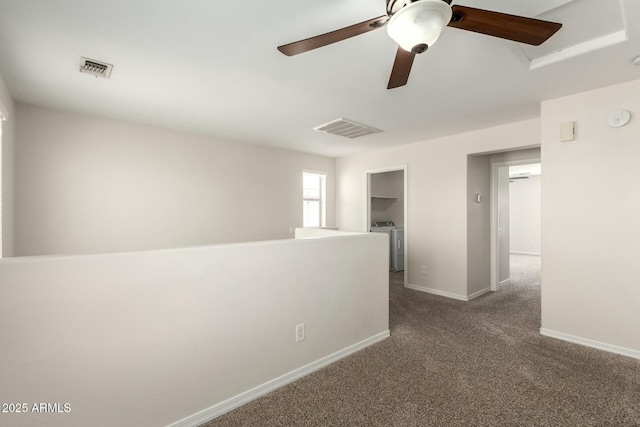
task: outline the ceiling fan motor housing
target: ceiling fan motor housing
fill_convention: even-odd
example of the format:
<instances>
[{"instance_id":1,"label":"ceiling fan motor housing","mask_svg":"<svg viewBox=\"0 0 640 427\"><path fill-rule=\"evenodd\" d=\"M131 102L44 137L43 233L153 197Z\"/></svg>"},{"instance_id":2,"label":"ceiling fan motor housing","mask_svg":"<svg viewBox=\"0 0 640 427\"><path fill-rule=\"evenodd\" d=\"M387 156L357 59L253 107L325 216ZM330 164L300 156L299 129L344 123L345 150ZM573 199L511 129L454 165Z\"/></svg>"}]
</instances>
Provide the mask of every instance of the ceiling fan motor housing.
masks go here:
<instances>
[{"instance_id":1,"label":"ceiling fan motor housing","mask_svg":"<svg viewBox=\"0 0 640 427\"><path fill-rule=\"evenodd\" d=\"M386 0L387 5L386 7L387 15L390 17L402 8L412 3L418 2L422 0ZM440 0L448 4L451 4L452 0Z\"/></svg>"},{"instance_id":2,"label":"ceiling fan motor housing","mask_svg":"<svg viewBox=\"0 0 640 427\"><path fill-rule=\"evenodd\" d=\"M387 31L390 37L404 50L417 54L425 51L436 42L444 28L452 19L452 9L448 2L443 0L388 0L387 9L392 15L387 25Z\"/></svg>"}]
</instances>

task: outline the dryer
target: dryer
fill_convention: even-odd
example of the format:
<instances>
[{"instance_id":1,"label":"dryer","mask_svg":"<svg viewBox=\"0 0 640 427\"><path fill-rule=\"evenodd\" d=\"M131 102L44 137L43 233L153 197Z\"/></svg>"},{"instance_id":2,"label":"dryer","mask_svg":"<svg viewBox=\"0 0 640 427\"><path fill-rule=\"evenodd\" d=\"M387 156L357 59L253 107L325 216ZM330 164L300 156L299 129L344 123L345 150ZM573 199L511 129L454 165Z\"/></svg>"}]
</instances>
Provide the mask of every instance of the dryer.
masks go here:
<instances>
[{"instance_id":1,"label":"dryer","mask_svg":"<svg viewBox=\"0 0 640 427\"><path fill-rule=\"evenodd\" d=\"M397 272L404 270L404 228L396 228L391 231L391 269Z\"/></svg>"}]
</instances>

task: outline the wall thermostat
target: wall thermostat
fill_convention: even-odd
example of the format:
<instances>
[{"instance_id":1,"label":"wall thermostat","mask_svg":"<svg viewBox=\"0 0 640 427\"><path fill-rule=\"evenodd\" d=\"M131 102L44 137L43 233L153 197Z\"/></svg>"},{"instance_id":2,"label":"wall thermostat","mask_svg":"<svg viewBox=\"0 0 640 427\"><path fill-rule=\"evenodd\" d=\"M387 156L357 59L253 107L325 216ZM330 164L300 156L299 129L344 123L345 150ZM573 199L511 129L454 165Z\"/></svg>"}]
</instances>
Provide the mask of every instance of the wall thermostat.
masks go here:
<instances>
[{"instance_id":1,"label":"wall thermostat","mask_svg":"<svg viewBox=\"0 0 640 427\"><path fill-rule=\"evenodd\" d=\"M631 118L631 113L626 110L618 110L611 113L608 118L608 125L612 127L620 127L624 126L630 122Z\"/></svg>"}]
</instances>

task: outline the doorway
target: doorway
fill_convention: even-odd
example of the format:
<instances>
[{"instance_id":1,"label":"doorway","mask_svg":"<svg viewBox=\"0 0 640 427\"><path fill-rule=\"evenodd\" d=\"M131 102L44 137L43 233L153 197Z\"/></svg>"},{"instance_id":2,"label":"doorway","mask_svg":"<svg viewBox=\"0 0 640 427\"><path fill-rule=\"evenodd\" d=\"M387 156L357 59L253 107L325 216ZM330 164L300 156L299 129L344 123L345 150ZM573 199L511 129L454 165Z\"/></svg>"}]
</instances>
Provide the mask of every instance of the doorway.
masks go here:
<instances>
[{"instance_id":1,"label":"doorway","mask_svg":"<svg viewBox=\"0 0 640 427\"><path fill-rule=\"evenodd\" d=\"M407 165L401 165L369 170L365 171L367 193L366 208L366 232L372 231L385 232L389 234L390 246L389 250L390 256L389 262L390 270L397 280L401 279L405 288L408 283L408 238L407 215Z\"/></svg>"},{"instance_id":2,"label":"doorway","mask_svg":"<svg viewBox=\"0 0 640 427\"><path fill-rule=\"evenodd\" d=\"M523 269L539 268L541 255L540 242L540 190L541 168L540 158L492 163L491 179L492 183L491 224L491 290L496 291L512 282L514 272L518 278Z\"/></svg>"}]
</instances>

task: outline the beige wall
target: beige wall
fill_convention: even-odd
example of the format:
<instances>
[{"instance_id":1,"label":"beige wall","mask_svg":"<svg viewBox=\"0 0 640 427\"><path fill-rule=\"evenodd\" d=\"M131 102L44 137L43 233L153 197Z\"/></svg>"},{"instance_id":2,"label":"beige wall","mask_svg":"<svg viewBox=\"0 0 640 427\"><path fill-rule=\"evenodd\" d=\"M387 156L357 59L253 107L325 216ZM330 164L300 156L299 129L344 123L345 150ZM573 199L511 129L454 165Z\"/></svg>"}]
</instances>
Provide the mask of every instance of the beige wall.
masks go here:
<instances>
[{"instance_id":1,"label":"beige wall","mask_svg":"<svg viewBox=\"0 0 640 427\"><path fill-rule=\"evenodd\" d=\"M22 104L18 104L16 188L16 255L79 254L176 247L240 241L291 238L290 227L302 225L302 169L327 171L327 226L335 225L335 159L224 141L184 133Z\"/></svg>"},{"instance_id":2,"label":"beige wall","mask_svg":"<svg viewBox=\"0 0 640 427\"><path fill-rule=\"evenodd\" d=\"M467 295L474 296L490 290L490 258L490 167L489 156L467 156L467 196L466 200L467 206ZM476 203L476 193L482 198L480 203Z\"/></svg>"},{"instance_id":3,"label":"beige wall","mask_svg":"<svg viewBox=\"0 0 640 427\"><path fill-rule=\"evenodd\" d=\"M389 304L386 236L373 233L341 237L335 232L326 233L335 237L219 245L194 248L83 256L17 258L0 260L0 402L19 403L47 402L72 405L70 413L9 413L0 415L2 426L165 426L182 419L174 426L197 426L217 415L388 336ZM295 343L295 326L306 324L306 340Z\"/></svg>"},{"instance_id":4,"label":"beige wall","mask_svg":"<svg viewBox=\"0 0 640 427\"><path fill-rule=\"evenodd\" d=\"M14 103L11 94L1 75L0 77L0 103L7 116L7 121L2 122L2 140L0 146L2 150L2 186L1 190L2 202L1 222L0 228L2 239L2 250L0 254L5 257L13 255L14 251L14 146L15 112Z\"/></svg>"},{"instance_id":5,"label":"beige wall","mask_svg":"<svg viewBox=\"0 0 640 427\"><path fill-rule=\"evenodd\" d=\"M542 278L542 332L590 344L602 343L628 349L640 358L640 178L640 79L632 82L583 93L542 103ZM627 109L633 113L633 120L624 128L612 128L607 125L607 115L618 109ZM569 143L560 143L560 124L574 120L577 125L577 140Z\"/></svg>"},{"instance_id":6,"label":"beige wall","mask_svg":"<svg viewBox=\"0 0 640 427\"><path fill-rule=\"evenodd\" d=\"M490 155L490 162L493 163L509 162L514 161L530 160L533 162L539 162L541 155L541 150L539 146L534 148L525 149L519 150L514 150L496 153Z\"/></svg>"},{"instance_id":7,"label":"beige wall","mask_svg":"<svg viewBox=\"0 0 640 427\"><path fill-rule=\"evenodd\" d=\"M540 142L540 120L529 120L498 127L337 159L337 222L341 229L352 231L366 231L366 170L398 165L407 163L408 195L408 222L405 226L407 230L409 268L407 272L410 285L451 297L465 298L470 294L467 282L467 249L469 245L467 233L468 206L467 179L467 155L535 146ZM421 267L426 265L428 274L422 276Z\"/></svg>"}]
</instances>

